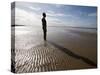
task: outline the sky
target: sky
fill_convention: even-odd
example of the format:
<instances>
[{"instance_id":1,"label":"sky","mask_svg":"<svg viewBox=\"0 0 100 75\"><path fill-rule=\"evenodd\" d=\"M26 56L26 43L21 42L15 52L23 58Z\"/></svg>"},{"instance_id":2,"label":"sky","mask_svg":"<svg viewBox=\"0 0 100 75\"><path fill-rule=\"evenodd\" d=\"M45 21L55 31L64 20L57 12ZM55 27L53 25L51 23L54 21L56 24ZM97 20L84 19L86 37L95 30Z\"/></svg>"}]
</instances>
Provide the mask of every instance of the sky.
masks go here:
<instances>
[{"instance_id":1,"label":"sky","mask_svg":"<svg viewBox=\"0 0 100 75\"><path fill-rule=\"evenodd\" d=\"M12 9L11 10L12 15L12 19L15 17L15 24L20 25L25 25L30 26L28 25L35 26L41 26L42 22L41 23L42 13L45 12L47 16L46 18L47 22L47 26L66 26L77 27L81 27L96 28L97 26L97 7L89 6L80 6L72 5L56 4L50 4L40 3L24 2L16 2L15 10L14 8ZM14 9L15 11L15 16L14 14Z\"/></svg>"}]
</instances>

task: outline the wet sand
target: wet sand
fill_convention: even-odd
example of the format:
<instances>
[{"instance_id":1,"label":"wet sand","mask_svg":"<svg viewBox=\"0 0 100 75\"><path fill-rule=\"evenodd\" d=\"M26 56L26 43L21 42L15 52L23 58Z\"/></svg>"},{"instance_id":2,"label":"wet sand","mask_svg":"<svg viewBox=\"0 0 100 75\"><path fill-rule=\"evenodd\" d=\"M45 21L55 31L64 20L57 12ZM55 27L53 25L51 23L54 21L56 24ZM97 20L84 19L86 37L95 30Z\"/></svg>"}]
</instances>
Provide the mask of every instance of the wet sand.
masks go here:
<instances>
[{"instance_id":1,"label":"wet sand","mask_svg":"<svg viewBox=\"0 0 100 75\"><path fill-rule=\"evenodd\" d=\"M75 53L83 56L88 58L94 62L97 63L97 36L96 29L89 29L92 31L90 31L87 29L75 29L77 30L72 29L68 29L67 31L66 27L64 31L63 29L61 33L60 31L59 34L54 38L55 37L50 37L50 39L48 34L48 38L52 41L53 38L53 42L57 43L57 44L70 50ZM57 36L57 40L56 38ZM85 31L82 31L83 30ZM61 36L63 37L60 37Z\"/></svg>"},{"instance_id":2,"label":"wet sand","mask_svg":"<svg viewBox=\"0 0 100 75\"><path fill-rule=\"evenodd\" d=\"M41 28L26 29L28 28L26 27L20 27L15 29L15 63L15 71L16 73L29 72L37 72L50 71L61 70L78 69L92 68L96 68L97 59L96 55L97 57L97 35L95 31L93 32L85 31L76 29L64 28L48 28L47 38L47 42L45 43L43 40L43 34ZM13 33L12 36L14 35ZM13 40L13 37L12 38Z\"/></svg>"}]
</instances>

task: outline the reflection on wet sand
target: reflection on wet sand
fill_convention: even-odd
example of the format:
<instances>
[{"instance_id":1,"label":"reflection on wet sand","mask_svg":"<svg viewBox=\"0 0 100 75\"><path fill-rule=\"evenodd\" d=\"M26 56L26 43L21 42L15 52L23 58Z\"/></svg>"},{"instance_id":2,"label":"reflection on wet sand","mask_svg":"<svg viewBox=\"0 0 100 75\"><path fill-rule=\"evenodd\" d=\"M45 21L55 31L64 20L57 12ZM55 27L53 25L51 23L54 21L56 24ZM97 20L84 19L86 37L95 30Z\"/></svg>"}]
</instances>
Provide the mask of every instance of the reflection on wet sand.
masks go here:
<instances>
[{"instance_id":1,"label":"reflection on wet sand","mask_svg":"<svg viewBox=\"0 0 100 75\"><path fill-rule=\"evenodd\" d=\"M96 68L97 67L96 62L96 35L95 33L87 33L82 31L82 32L79 31L75 32L76 30L73 32L73 30L64 28L58 28L55 32L55 28L54 31L52 27L52 29L48 29L47 41L43 41L43 39L42 35L41 30L37 28L33 28L33 29L22 27L18 27L20 28L14 29L16 30L15 37L12 37L12 39L15 38L15 49L11 49L16 53L11 52L13 53L11 54L15 54L15 61L12 62L15 63L15 69L14 67L16 73L31 72L39 72L50 71L61 70L78 69L92 68ZM24 32L25 31L24 35L22 32ZM13 33L12 36L14 35ZM91 35L94 34L95 34L95 35ZM74 42L76 43L73 43Z\"/></svg>"}]
</instances>

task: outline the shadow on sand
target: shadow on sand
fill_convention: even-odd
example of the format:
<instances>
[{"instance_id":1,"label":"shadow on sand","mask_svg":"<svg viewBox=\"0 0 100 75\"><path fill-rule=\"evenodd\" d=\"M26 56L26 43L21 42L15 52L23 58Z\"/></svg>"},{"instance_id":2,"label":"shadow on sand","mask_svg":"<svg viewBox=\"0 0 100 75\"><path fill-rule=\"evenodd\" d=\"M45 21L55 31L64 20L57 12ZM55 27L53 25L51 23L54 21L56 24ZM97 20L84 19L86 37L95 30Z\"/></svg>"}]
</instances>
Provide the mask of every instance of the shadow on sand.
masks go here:
<instances>
[{"instance_id":1,"label":"shadow on sand","mask_svg":"<svg viewBox=\"0 0 100 75\"><path fill-rule=\"evenodd\" d=\"M45 41L44 44L45 47L47 47L48 43L52 44L54 46L64 52L70 56L74 58L79 59L88 64L92 66L97 67L97 64L92 61L91 60L87 58L74 53L72 51L61 46L56 44L56 43L49 41Z\"/></svg>"}]
</instances>

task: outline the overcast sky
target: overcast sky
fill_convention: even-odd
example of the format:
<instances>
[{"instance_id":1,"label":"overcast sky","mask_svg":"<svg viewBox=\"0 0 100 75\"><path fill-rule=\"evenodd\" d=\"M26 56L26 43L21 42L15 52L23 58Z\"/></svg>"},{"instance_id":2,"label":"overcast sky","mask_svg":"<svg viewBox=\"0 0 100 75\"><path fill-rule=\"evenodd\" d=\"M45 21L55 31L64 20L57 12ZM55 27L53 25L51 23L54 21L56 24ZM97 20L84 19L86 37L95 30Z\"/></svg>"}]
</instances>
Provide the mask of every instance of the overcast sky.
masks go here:
<instances>
[{"instance_id":1,"label":"overcast sky","mask_svg":"<svg viewBox=\"0 0 100 75\"><path fill-rule=\"evenodd\" d=\"M96 7L80 6L65 5L57 4L47 4L39 3L23 2L16 2L15 10L15 24L22 25L26 25L41 26L42 22L41 24L42 12L46 12L47 16L46 18L47 20L47 25L50 26L66 26L81 27L88 27L93 28L97 27L97 9ZM14 16L13 14L14 10L13 8L12 10L12 15Z\"/></svg>"}]
</instances>

